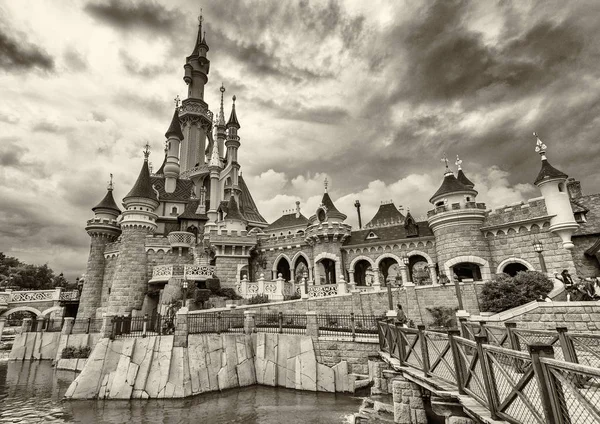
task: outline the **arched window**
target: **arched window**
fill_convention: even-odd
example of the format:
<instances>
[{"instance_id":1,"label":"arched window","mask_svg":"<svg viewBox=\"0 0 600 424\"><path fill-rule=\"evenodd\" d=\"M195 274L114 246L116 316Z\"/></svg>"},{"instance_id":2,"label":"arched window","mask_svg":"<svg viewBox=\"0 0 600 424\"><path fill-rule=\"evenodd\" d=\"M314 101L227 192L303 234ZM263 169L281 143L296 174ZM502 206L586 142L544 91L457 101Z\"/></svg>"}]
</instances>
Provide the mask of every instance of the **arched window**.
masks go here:
<instances>
[{"instance_id":1,"label":"arched window","mask_svg":"<svg viewBox=\"0 0 600 424\"><path fill-rule=\"evenodd\" d=\"M480 265L474 263L466 262L463 262L456 264L452 267L453 277L456 280L460 282L463 281L481 281L482 279Z\"/></svg>"},{"instance_id":2,"label":"arched window","mask_svg":"<svg viewBox=\"0 0 600 424\"><path fill-rule=\"evenodd\" d=\"M173 206L171 210L171 215L173 216L178 214L178 208L175 206Z\"/></svg>"}]
</instances>

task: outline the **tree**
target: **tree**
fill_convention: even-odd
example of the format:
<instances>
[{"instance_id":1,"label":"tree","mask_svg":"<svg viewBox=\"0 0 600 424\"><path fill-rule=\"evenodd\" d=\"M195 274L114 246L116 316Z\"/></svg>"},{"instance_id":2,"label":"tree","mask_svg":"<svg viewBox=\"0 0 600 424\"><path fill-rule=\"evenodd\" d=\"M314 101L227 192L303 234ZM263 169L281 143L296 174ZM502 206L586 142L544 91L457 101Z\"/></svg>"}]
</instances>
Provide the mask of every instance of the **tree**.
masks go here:
<instances>
[{"instance_id":1,"label":"tree","mask_svg":"<svg viewBox=\"0 0 600 424\"><path fill-rule=\"evenodd\" d=\"M546 296L553 289L553 283L543 274L533 271L520 271L515 277L511 277L506 274L500 274L490 281L484 284L481 296L481 307L482 311L493 312L501 312L524 304Z\"/></svg>"},{"instance_id":2,"label":"tree","mask_svg":"<svg viewBox=\"0 0 600 424\"><path fill-rule=\"evenodd\" d=\"M68 282L62 274L55 276L54 272L47 264L41 265L37 265L25 264L16 258L7 256L0 251L0 279L2 287L12 286L22 289L37 290L52 289L56 287L66 287Z\"/></svg>"}]
</instances>

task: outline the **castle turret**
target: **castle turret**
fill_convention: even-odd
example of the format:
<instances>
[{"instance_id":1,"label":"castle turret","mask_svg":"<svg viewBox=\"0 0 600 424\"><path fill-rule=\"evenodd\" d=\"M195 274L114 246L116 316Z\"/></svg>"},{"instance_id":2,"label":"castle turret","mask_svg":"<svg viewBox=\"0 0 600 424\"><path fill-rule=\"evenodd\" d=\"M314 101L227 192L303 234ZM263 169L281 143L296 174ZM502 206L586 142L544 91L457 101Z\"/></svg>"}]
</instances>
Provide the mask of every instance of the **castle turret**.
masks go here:
<instances>
[{"instance_id":1,"label":"castle turret","mask_svg":"<svg viewBox=\"0 0 600 424\"><path fill-rule=\"evenodd\" d=\"M167 154L166 163L164 167L165 185L165 191L168 193L172 193L175 191L177 178L179 178L180 173L179 156L180 143L184 137L181 128L178 111L178 107L179 97L176 100L176 106L171 123L165 135L167 142Z\"/></svg>"},{"instance_id":2,"label":"castle turret","mask_svg":"<svg viewBox=\"0 0 600 424\"><path fill-rule=\"evenodd\" d=\"M210 227L215 225L218 215L218 207L220 203L220 192L219 179L221 168L221 162L219 156L218 149L213 147L211 158L208 166L210 174L210 189L209 210L207 214L210 221L206 223L205 229L208 233L210 231Z\"/></svg>"},{"instance_id":3,"label":"castle turret","mask_svg":"<svg viewBox=\"0 0 600 424\"><path fill-rule=\"evenodd\" d=\"M236 96L233 96L233 102L231 114L226 126L228 134L225 144L227 151L227 165L231 167L231 180L227 180L225 188L225 197L234 196L239 203L239 196L241 191L239 183L239 174L240 166L238 162L238 150L240 146L240 139L237 132L240 128L240 125L236 113L235 104Z\"/></svg>"},{"instance_id":4,"label":"castle turret","mask_svg":"<svg viewBox=\"0 0 600 424\"><path fill-rule=\"evenodd\" d=\"M82 290L78 312L78 318L96 318L96 311L101 305L101 299L104 276L105 264L105 249L108 244L115 241L121 232L117 219L121 212L115 202L112 194L113 190L112 173L111 178L108 186L107 193L100 203L93 208L94 218L88 221L85 228L91 239L91 244L86 271L86 278Z\"/></svg>"},{"instance_id":5,"label":"castle turret","mask_svg":"<svg viewBox=\"0 0 600 424\"><path fill-rule=\"evenodd\" d=\"M236 200L234 196L231 196L228 202L227 207L227 211L226 215L223 220L226 230L232 230L240 231L246 230L246 221L241 214Z\"/></svg>"},{"instance_id":6,"label":"castle turret","mask_svg":"<svg viewBox=\"0 0 600 424\"><path fill-rule=\"evenodd\" d=\"M548 215L552 216L549 229L553 233L557 234L561 238L564 249L572 249L574 245L571 240L571 236L579 226L576 222L573 213L566 183L568 176L551 165L547 159L546 154L547 147L539 138L535 132L534 134L537 140L535 151L541 155L542 166L538 175L534 183L540 190L545 202Z\"/></svg>"},{"instance_id":7,"label":"castle turret","mask_svg":"<svg viewBox=\"0 0 600 424\"><path fill-rule=\"evenodd\" d=\"M183 100L179 115L184 138L181 144L181 171L185 172L205 163L206 138L208 133L212 130L213 113L208 109L208 105L204 100L204 88L208 80L208 75L210 67L210 62L206 56L209 49L206 41L205 34L202 29L203 19L200 15L198 33L195 45L191 55L187 57L184 67L184 80L188 87L188 98Z\"/></svg>"},{"instance_id":8,"label":"castle turret","mask_svg":"<svg viewBox=\"0 0 600 424\"><path fill-rule=\"evenodd\" d=\"M157 217L155 210L159 204L158 194L151 185L148 165L149 147L147 144L144 153L145 159L139 175L132 189L123 199L124 210L120 223L122 232L118 258L116 263L111 291L108 301L108 314L129 314L134 310L141 310L148 283L147 272L147 262L145 246L146 236L153 234L157 227L156 221Z\"/></svg>"},{"instance_id":9,"label":"castle turret","mask_svg":"<svg viewBox=\"0 0 600 424\"><path fill-rule=\"evenodd\" d=\"M224 154L226 135L226 124L224 114L224 97L225 87L222 85L220 88L221 95L220 108L216 123L216 136L218 148L219 158L222 159L224 158Z\"/></svg>"},{"instance_id":10,"label":"castle turret","mask_svg":"<svg viewBox=\"0 0 600 424\"><path fill-rule=\"evenodd\" d=\"M448 161L444 158L446 168L443 181L439 188L430 199L435 208L428 212L428 222L436 238L436 250L440 272L451 278L482 280L491 279L490 261L491 257L489 246L480 229L485 219L485 204L476 202L477 191L473 189L473 184L463 175L460 181L448 167ZM456 165L460 166L461 162L459 158Z\"/></svg>"},{"instance_id":11,"label":"castle turret","mask_svg":"<svg viewBox=\"0 0 600 424\"><path fill-rule=\"evenodd\" d=\"M473 189L474 187L474 183L469 180L462 169L461 165L463 161L460 159L458 155L457 156L456 161L455 163L457 167L457 180L463 184L466 188Z\"/></svg>"}]
</instances>

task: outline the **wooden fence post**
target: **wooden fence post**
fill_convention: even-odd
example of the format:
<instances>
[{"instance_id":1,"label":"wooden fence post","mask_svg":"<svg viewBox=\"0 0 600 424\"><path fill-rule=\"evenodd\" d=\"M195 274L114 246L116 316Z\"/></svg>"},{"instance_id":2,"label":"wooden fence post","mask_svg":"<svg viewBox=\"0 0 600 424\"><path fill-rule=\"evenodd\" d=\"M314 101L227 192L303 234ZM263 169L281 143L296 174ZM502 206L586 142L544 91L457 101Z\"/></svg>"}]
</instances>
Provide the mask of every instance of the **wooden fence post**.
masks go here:
<instances>
[{"instance_id":1,"label":"wooden fence post","mask_svg":"<svg viewBox=\"0 0 600 424\"><path fill-rule=\"evenodd\" d=\"M477 344L477 349L484 382L484 386L488 403L488 408L490 412L492 419L498 419L496 403L492 382L493 376L491 372L491 366L488 361L482 344L488 344L487 336L483 335L475 335L475 341Z\"/></svg>"},{"instance_id":2,"label":"wooden fence post","mask_svg":"<svg viewBox=\"0 0 600 424\"><path fill-rule=\"evenodd\" d=\"M452 355L457 384L459 393L463 395L465 394L464 388L463 363L458 348L455 338L460 336L460 330L456 329L448 330L448 339Z\"/></svg>"},{"instance_id":3,"label":"wooden fence post","mask_svg":"<svg viewBox=\"0 0 600 424\"><path fill-rule=\"evenodd\" d=\"M429 361L429 357L426 337L425 334L425 325L418 325L417 328L419 332L419 338L421 346L421 352L422 358L423 370L426 376L429 376L429 370L430 366Z\"/></svg>"},{"instance_id":4,"label":"wooden fence post","mask_svg":"<svg viewBox=\"0 0 600 424\"><path fill-rule=\"evenodd\" d=\"M519 340L517 336L514 332L513 330L517 328L517 323L513 322L507 322L503 325L505 325L507 332L509 341L509 345L512 350L520 351L520 344Z\"/></svg>"},{"instance_id":5,"label":"wooden fence post","mask_svg":"<svg viewBox=\"0 0 600 424\"><path fill-rule=\"evenodd\" d=\"M577 354L572 341L567 333L568 332L568 328L564 326L557 326L556 329L557 330L560 344L565 360L574 363L578 363Z\"/></svg>"},{"instance_id":6,"label":"wooden fence post","mask_svg":"<svg viewBox=\"0 0 600 424\"><path fill-rule=\"evenodd\" d=\"M394 327L390 331L395 331L396 339L396 343L398 344L399 360L401 364L405 365L406 353L406 345L403 330L404 327L400 323L396 323Z\"/></svg>"},{"instance_id":7,"label":"wooden fence post","mask_svg":"<svg viewBox=\"0 0 600 424\"><path fill-rule=\"evenodd\" d=\"M469 339L469 335L468 331L466 327L467 319L467 317L465 317L461 316L460 318L459 316L459 329L460 327L462 337L466 339Z\"/></svg>"},{"instance_id":8,"label":"wooden fence post","mask_svg":"<svg viewBox=\"0 0 600 424\"><path fill-rule=\"evenodd\" d=\"M533 370L537 380L540 397L547 424L560 424L560 406L556 401L557 397L552 394L547 368L541 363L540 358L554 358L553 346L541 343L530 343L528 347L531 357Z\"/></svg>"}]
</instances>

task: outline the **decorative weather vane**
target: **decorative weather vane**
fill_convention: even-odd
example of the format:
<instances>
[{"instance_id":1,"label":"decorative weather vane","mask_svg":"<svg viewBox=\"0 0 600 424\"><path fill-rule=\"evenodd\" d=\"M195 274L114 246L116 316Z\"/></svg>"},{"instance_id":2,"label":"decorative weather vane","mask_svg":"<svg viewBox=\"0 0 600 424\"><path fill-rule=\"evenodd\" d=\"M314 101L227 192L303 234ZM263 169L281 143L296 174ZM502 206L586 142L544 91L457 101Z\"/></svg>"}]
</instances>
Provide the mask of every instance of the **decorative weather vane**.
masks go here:
<instances>
[{"instance_id":1,"label":"decorative weather vane","mask_svg":"<svg viewBox=\"0 0 600 424\"><path fill-rule=\"evenodd\" d=\"M147 142L145 146L144 152L143 150L145 160L147 161L150 154L150 146L148 142Z\"/></svg>"},{"instance_id":2,"label":"decorative weather vane","mask_svg":"<svg viewBox=\"0 0 600 424\"><path fill-rule=\"evenodd\" d=\"M457 155L456 159L455 164L456 165L458 170L461 170L461 165L463 161L460 159L458 155Z\"/></svg>"},{"instance_id":3,"label":"decorative weather vane","mask_svg":"<svg viewBox=\"0 0 600 424\"><path fill-rule=\"evenodd\" d=\"M203 20L203 14L202 16L203 12L201 7L201 11L199 16L198 17L198 22L201 27Z\"/></svg>"},{"instance_id":4,"label":"decorative weather vane","mask_svg":"<svg viewBox=\"0 0 600 424\"><path fill-rule=\"evenodd\" d=\"M110 180L109 180L107 189L109 190L113 190L114 186L113 181L113 175L114 174L110 173Z\"/></svg>"},{"instance_id":5,"label":"decorative weather vane","mask_svg":"<svg viewBox=\"0 0 600 424\"><path fill-rule=\"evenodd\" d=\"M542 160L546 160L546 151L547 147L540 139L537 133L533 131L533 135L535 136L537 140L535 149L536 153L540 154Z\"/></svg>"},{"instance_id":6,"label":"decorative weather vane","mask_svg":"<svg viewBox=\"0 0 600 424\"><path fill-rule=\"evenodd\" d=\"M175 99L174 97L174 101L176 108L179 108L180 102L180 98L178 94Z\"/></svg>"},{"instance_id":7,"label":"decorative weather vane","mask_svg":"<svg viewBox=\"0 0 600 424\"><path fill-rule=\"evenodd\" d=\"M445 163L446 171L446 173L451 172L449 171L448 160L447 156L444 152L444 155L442 159L441 158L441 162Z\"/></svg>"},{"instance_id":8,"label":"decorative weather vane","mask_svg":"<svg viewBox=\"0 0 600 424\"><path fill-rule=\"evenodd\" d=\"M326 193L328 192L328 181L327 176L324 181L325 194Z\"/></svg>"}]
</instances>

